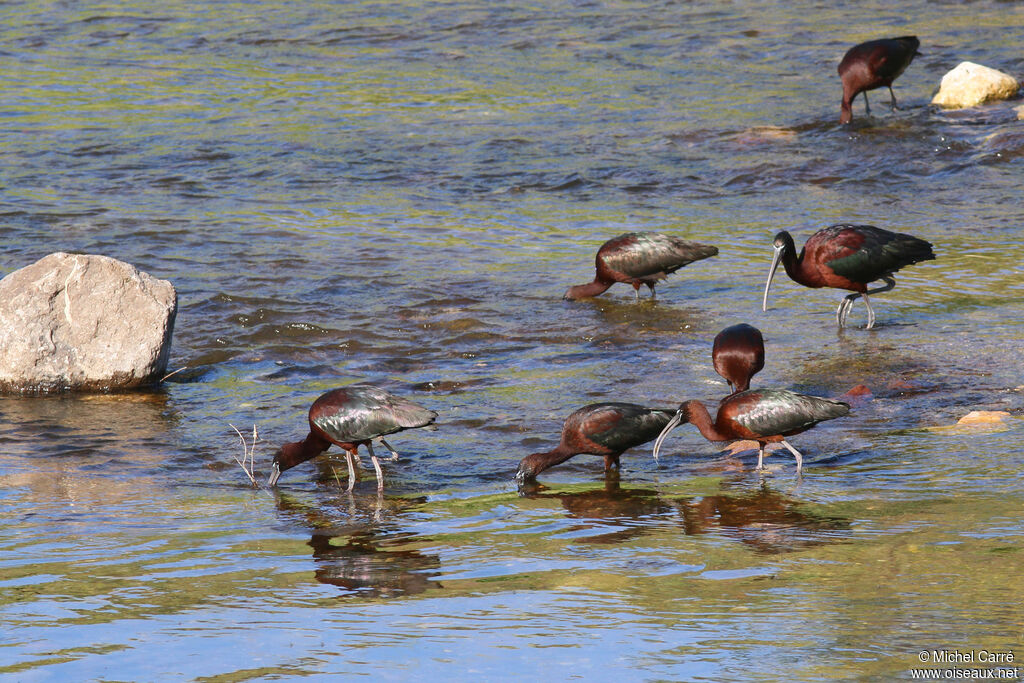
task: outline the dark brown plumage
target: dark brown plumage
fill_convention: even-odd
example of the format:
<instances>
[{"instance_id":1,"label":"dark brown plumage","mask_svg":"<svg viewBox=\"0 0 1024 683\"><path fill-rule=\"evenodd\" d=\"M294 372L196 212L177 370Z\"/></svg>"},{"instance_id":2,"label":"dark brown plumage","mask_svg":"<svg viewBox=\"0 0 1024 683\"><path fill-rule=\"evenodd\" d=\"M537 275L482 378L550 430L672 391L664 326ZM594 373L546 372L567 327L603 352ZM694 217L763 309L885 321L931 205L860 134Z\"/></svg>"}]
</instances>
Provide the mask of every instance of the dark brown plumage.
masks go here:
<instances>
[{"instance_id":1,"label":"dark brown plumage","mask_svg":"<svg viewBox=\"0 0 1024 683\"><path fill-rule=\"evenodd\" d=\"M657 460L661 445L669 432L682 422L692 423L706 439L713 441L727 441L745 438L759 443L758 470L762 469L764 449L767 444L780 442L795 455L798 473L802 468L802 456L784 437L802 433L820 422L847 415L850 407L847 403L775 389L761 389L733 394L722 400L714 421L701 401L690 400L683 403L655 441L654 455Z\"/></svg>"},{"instance_id":2,"label":"dark brown plumage","mask_svg":"<svg viewBox=\"0 0 1024 683\"><path fill-rule=\"evenodd\" d=\"M427 426L437 417L437 413L372 385L351 385L322 394L310 407L308 417L310 432L303 441L284 444L275 454L267 486L274 486L283 472L324 452L333 444L345 450L349 474L348 490L352 490L356 476L354 463L359 445L365 445L370 453L377 478L378 490L383 489L383 474L378 460L373 451L371 440L378 439L397 460L398 455L382 437L402 430Z\"/></svg>"},{"instance_id":3,"label":"dark brown plumage","mask_svg":"<svg viewBox=\"0 0 1024 683\"><path fill-rule=\"evenodd\" d=\"M578 454L590 454L604 456L605 471L619 466L619 457L625 450L653 440L672 417L674 411L662 409L654 409L628 403L608 402L588 405L571 413L564 422L559 445L551 451L534 453L522 459L516 477L521 482L535 478L537 474Z\"/></svg>"},{"instance_id":4,"label":"dark brown plumage","mask_svg":"<svg viewBox=\"0 0 1024 683\"><path fill-rule=\"evenodd\" d=\"M867 330L873 326L875 317L868 295L889 291L895 286L894 273L905 266L935 258L931 243L913 236L886 230L869 225L838 224L821 229L808 239L797 256L792 235L785 231L778 232L774 240L774 255L763 297L763 311L767 310L768 293L775 273L780 262L784 265L786 273L793 281L811 288L829 287L849 290L855 293L845 297L837 310L836 319L840 328L844 327L854 300L863 297L868 313ZM886 282L884 286L869 290L867 284L880 279Z\"/></svg>"},{"instance_id":5,"label":"dark brown plumage","mask_svg":"<svg viewBox=\"0 0 1024 683\"><path fill-rule=\"evenodd\" d=\"M562 298L572 300L597 296L617 282L632 284L638 299L640 285L646 285L654 297L656 281L695 261L713 256L718 253L717 247L686 241L676 237L652 232L625 233L604 243L595 257L596 272L594 281L586 284L570 287Z\"/></svg>"},{"instance_id":6,"label":"dark brown plumage","mask_svg":"<svg viewBox=\"0 0 1024 683\"><path fill-rule=\"evenodd\" d=\"M920 42L916 36L905 36L896 38L872 40L857 45L848 50L838 66L838 71L843 87L840 124L852 122L852 102L857 94L863 93L866 113L870 114L866 91L884 86L888 87L891 97L891 106L895 110L897 106L896 99L892 89L892 83L908 66L917 52Z\"/></svg>"},{"instance_id":7,"label":"dark brown plumage","mask_svg":"<svg viewBox=\"0 0 1024 683\"><path fill-rule=\"evenodd\" d=\"M765 358L764 343L762 333L756 328L747 324L737 324L724 329L715 337L712 353L713 364L717 373L727 380L733 393L738 393L749 389L751 377L764 368Z\"/></svg>"}]
</instances>

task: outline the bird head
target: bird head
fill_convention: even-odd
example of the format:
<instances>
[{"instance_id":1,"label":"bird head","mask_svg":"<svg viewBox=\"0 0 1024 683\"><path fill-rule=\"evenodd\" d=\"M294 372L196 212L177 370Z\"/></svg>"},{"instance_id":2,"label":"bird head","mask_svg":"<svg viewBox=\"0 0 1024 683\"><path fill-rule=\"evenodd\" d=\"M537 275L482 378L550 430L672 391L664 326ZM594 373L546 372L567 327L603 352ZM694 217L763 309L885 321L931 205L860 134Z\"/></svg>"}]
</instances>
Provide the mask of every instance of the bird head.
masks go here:
<instances>
[{"instance_id":1,"label":"bird head","mask_svg":"<svg viewBox=\"0 0 1024 683\"><path fill-rule=\"evenodd\" d=\"M271 465L271 472L267 482L267 486L271 487L275 486L281 474L296 465L301 461L300 451L301 443L286 443L277 449L273 457Z\"/></svg>"},{"instance_id":2,"label":"bird head","mask_svg":"<svg viewBox=\"0 0 1024 683\"><path fill-rule=\"evenodd\" d=\"M523 458L520 463L518 470L515 476L515 480L519 485L534 480L536 476L543 468L541 468L541 457L545 454L539 453L534 453Z\"/></svg>"},{"instance_id":3,"label":"bird head","mask_svg":"<svg viewBox=\"0 0 1024 683\"><path fill-rule=\"evenodd\" d=\"M281 450L279 449L275 454L272 462L270 475L267 481L267 487L273 487L275 486L282 472L280 461Z\"/></svg>"},{"instance_id":4,"label":"bird head","mask_svg":"<svg viewBox=\"0 0 1024 683\"><path fill-rule=\"evenodd\" d=\"M658 460L661 446L668 434L671 431L680 424L689 421L688 403L682 403L675 414L666 425L655 441L653 450L653 454L656 461Z\"/></svg>"}]
</instances>

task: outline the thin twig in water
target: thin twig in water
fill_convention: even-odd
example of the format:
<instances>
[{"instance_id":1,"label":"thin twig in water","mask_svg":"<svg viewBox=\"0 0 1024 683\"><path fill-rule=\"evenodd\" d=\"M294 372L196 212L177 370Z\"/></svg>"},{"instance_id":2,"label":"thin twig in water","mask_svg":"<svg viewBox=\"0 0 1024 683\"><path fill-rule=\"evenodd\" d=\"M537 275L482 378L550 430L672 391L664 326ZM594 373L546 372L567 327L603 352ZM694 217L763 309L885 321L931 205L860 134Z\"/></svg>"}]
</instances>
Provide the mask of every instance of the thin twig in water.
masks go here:
<instances>
[{"instance_id":1,"label":"thin twig in water","mask_svg":"<svg viewBox=\"0 0 1024 683\"><path fill-rule=\"evenodd\" d=\"M255 423L253 426L253 437L251 446L247 443L245 438L237 428L233 424L229 424L236 433L241 441L243 449L243 454L241 459L234 455L232 456L245 473L253 486L258 488L259 486L254 476L254 454L255 448L258 438L258 433Z\"/></svg>"},{"instance_id":2,"label":"thin twig in water","mask_svg":"<svg viewBox=\"0 0 1024 683\"><path fill-rule=\"evenodd\" d=\"M189 368L189 366L184 366L180 368L169 373L161 378L160 383L166 380L170 377Z\"/></svg>"}]
</instances>

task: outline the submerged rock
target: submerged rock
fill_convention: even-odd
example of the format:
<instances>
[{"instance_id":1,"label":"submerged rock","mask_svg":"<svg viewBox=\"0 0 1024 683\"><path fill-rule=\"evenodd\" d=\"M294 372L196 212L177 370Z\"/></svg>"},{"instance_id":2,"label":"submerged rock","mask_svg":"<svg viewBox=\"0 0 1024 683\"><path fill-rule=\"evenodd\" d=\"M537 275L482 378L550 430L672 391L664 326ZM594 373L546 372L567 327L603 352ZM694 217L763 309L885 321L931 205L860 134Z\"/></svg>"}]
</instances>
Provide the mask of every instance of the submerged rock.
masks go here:
<instances>
[{"instance_id":1,"label":"submerged rock","mask_svg":"<svg viewBox=\"0 0 1024 683\"><path fill-rule=\"evenodd\" d=\"M0 392L35 393L72 390L104 390L133 387L156 383L166 371L177 304L176 291L170 282L152 277L131 265L106 256L56 252L0 280Z\"/></svg>"},{"instance_id":2,"label":"submerged rock","mask_svg":"<svg viewBox=\"0 0 1024 683\"><path fill-rule=\"evenodd\" d=\"M1006 421L1011 417L1010 412L978 410L971 411L961 418L953 425L936 426L927 428L931 432L949 432L958 435L997 432L1004 431L1010 428Z\"/></svg>"},{"instance_id":3,"label":"submerged rock","mask_svg":"<svg viewBox=\"0 0 1024 683\"><path fill-rule=\"evenodd\" d=\"M932 104L950 108L962 108L976 106L988 101L1008 99L1016 95L1020 88L1020 84L1013 76L985 66L965 61L943 76L938 93L933 97Z\"/></svg>"}]
</instances>

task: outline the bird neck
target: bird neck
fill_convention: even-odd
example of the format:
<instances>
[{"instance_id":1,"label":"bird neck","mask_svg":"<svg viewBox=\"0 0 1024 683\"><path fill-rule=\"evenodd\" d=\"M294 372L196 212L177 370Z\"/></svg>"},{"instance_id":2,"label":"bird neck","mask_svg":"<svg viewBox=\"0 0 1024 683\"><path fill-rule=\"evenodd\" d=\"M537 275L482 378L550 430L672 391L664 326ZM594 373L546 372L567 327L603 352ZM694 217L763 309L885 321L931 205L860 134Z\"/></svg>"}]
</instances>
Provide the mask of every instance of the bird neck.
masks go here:
<instances>
[{"instance_id":1,"label":"bird neck","mask_svg":"<svg viewBox=\"0 0 1024 683\"><path fill-rule=\"evenodd\" d=\"M803 282L800 272L801 272L805 251L802 249L798 255L791 235L786 231L783 238L785 243L781 258L783 266L788 276L793 280L797 282Z\"/></svg>"},{"instance_id":2,"label":"bird neck","mask_svg":"<svg viewBox=\"0 0 1024 683\"><path fill-rule=\"evenodd\" d=\"M550 451L534 453L527 456L521 461L519 469L519 474L529 478L534 477L541 472L549 468L564 462L578 453L575 450L570 448L561 442L558 447Z\"/></svg>"},{"instance_id":3,"label":"bird neck","mask_svg":"<svg viewBox=\"0 0 1024 683\"><path fill-rule=\"evenodd\" d=\"M275 455L274 462L278 465L279 471L283 472L315 457L329 448L331 444L321 437L311 432L302 442L293 442L282 445Z\"/></svg>"},{"instance_id":4,"label":"bird neck","mask_svg":"<svg viewBox=\"0 0 1024 683\"><path fill-rule=\"evenodd\" d=\"M690 400L685 403L683 407L683 417L691 424L696 427L705 438L711 441L722 441L729 440L730 437L719 432L710 415L706 407L699 400Z\"/></svg>"},{"instance_id":5,"label":"bird neck","mask_svg":"<svg viewBox=\"0 0 1024 683\"><path fill-rule=\"evenodd\" d=\"M732 385L732 389L731 394L739 393L748 390L750 385L750 376L742 376L737 378L737 381Z\"/></svg>"},{"instance_id":6,"label":"bird neck","mask_svg":"<svg viewBox=\"0 0 1024 683\"><path fill-rule=\"evenodd\" d=\"M583 298L592 297L599 295L608 289L612 283L606 283L597 279L584 285L571 286L564 296L565 299L574 300Z\"/></svg>"}]
</instances>

